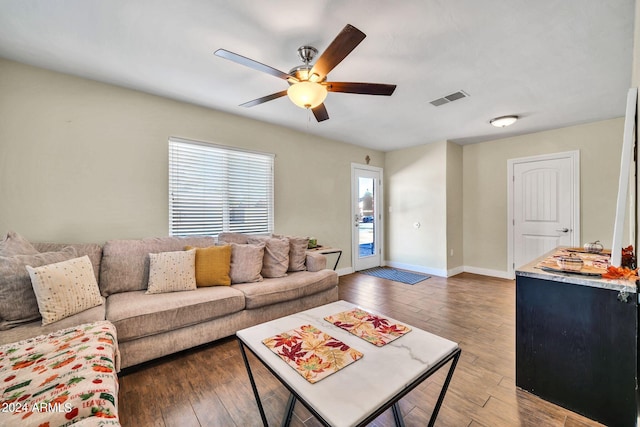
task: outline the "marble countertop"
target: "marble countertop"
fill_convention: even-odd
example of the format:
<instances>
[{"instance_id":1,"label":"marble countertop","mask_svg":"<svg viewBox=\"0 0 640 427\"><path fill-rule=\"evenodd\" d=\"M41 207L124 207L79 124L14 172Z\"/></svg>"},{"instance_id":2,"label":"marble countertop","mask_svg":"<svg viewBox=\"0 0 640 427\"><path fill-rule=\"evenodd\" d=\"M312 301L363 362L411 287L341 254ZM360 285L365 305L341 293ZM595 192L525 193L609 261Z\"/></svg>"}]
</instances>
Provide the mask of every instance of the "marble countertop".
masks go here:
<instances>
[{"instance_id":1,"label":"marble countertop","mask_svg":"<svg viewBox=\"0 0 640 427\"><path fill-rule=\"evenodd\" d=\"M619 291L625 291L629 293L638 293L636 284L632 281L605 279L568 273L558 273L545 271L534 267L541 261L555 253L557 249L555 249L527 264L516 269L516 276L529 277L560 282L580 285Z\"/></svg>"},{"instance_id":2,"label":"marble countertop","mask_svg":"<svg viewBox=\"0 0 640 427\"><path fill-rule=\"evenodd\" d=\"M357 305L343 301L339 301L282 318L236 332L237 336L272 369L284 380L332 426L349 426L356 425L421 375L458 348L456 343L414 327L405 335L382 347L378 347L324 320L325 316L352 309ZM331 375L314 384L308 382L262 343L262 339L308 324L312 325L364 354L362 358ZM365 307L360 307L374 314L376 312Z\"/></svg>"}]
</instances>

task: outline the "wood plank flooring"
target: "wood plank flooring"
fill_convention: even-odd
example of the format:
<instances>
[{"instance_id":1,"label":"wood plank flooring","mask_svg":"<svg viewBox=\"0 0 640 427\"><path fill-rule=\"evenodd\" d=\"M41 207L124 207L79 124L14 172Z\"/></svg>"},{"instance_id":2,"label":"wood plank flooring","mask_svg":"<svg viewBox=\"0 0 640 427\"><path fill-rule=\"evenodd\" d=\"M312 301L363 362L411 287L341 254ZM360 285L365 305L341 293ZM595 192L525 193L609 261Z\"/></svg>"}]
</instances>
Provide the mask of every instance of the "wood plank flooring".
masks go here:
<instances>
[{"instance_id":1,"label":"wood plank flooring","mask_svg":"<svg viewBox=\"0 0 640 427\"><path fill-rule=\"evenodd\" d=\"M505 426L556 426L577 427L596 426L600 424L515 388L515 282L465 273L447 279L435 277L411 286L357 273L340 277L340 298L366 307L459 343L462 354L436 424L440 426L496 427ZM120 379L119 408L122 426L129 427L157 426L162 427L204 426L233 427L261 426L261 422L237 343L234 338L227 338L202 347L158 360L124 372ZM407 426L426 426L444 378L443 369L406 396L399 404ZM256 360L250 357L252 367L270 425L279 425L288 396L286 389ZM320 424L298 403L295 410L292 426L316 427ZM371 423L372 427L394 426L390 410Z\"/></svg>"}]
</instances>

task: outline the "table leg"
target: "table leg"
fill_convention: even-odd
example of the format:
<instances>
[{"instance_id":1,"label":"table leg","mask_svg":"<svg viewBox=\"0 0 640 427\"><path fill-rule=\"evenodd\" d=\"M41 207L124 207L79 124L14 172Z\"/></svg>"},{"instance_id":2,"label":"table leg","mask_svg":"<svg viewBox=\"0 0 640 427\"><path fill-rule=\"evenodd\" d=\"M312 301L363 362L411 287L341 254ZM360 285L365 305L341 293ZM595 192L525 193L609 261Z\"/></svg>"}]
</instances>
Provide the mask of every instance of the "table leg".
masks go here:
<instances>
[{"instance_id":1,"label":"table leg","mask_svg":"<svg viewBox=\"0 0 640 427\"><path fill-rule=\"evenodd\" d=\"M285 413L281 426L284 427L289 427L292 418L293 412L297 398L292 394L291 393L285 409Z\"/></svg>"},{"instance_id":2,"label":"table leg","mask_svg":"<svg viewBox=\"0 0 640 427\"><path fill-rule=\"evenodd\" d=\"M259 411L264 427L268 427L268 423L258 392L246 354L242 341L238 339L239 344L240 346L241 352L244 362L250 381L254 394Z\"/></svg>"},{"instance_id":3,"label":"table leg","mask_svg":"<svg viewBox=\"0 0 640 427\"><path fill-rule=\"evenodd\" d=\"M445 381L443 385L439 396L428 425L429 427L433 427L435 423L437 416L443 401L450 382L457 364L459 358L461 353L459 348L454 355L450 368Z\"/></svg>"},{"instance_id":4,"label":"table leg","mask_svg":"<svg viewBox=\"0 0 640 427\"><path fill-rule=\"evenodd\" d=\"M393 404L392 409L393 414L396 427L405 427L405 426L401 412L399 407L398 402L397 402Z\"/></svg>"},{"instance_id":5,"label":"table leg","mask_svg":"<svg viewBox=\"0 0 640 427\"><path fill-rule=\"evenodd\" d=\"M342 253L342 251L338 251L340 252L337 252L338 254L337 258L335 262L333 270L335 271L337 267L341 257Z\"/></svg>"}]
</instances>

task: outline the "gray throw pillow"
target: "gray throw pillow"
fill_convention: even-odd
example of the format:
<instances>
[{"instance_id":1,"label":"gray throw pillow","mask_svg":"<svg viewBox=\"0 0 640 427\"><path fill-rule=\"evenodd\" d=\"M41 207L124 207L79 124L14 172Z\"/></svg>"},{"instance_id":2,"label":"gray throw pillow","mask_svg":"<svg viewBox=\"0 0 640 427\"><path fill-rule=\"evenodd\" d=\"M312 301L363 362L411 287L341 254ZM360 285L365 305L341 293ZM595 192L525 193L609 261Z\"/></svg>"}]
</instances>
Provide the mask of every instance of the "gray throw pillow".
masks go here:
<instances>
[{"instance_id":1,"label":"gray throw pillow","mask_svg":"<svg viewBox=\"0 0 640 427\"><path fill-rule=\"evenodd\" d=\"M230 275L232 284L255 282L261 282L263 278L261 274L265 243L253 244L239 244L231 243L232 250L231 255Z\"/></svg>"},{"instance_id":2,"label":"gray throw pillow","mask_svg":"<svg viewBox=\"0 0 640 427\"><path fill-rule=\"evenodd\" d=\"M289 237L290 246L289 261L289 266L288 271L302 271L306 270L306 253L308 248L309 238L307 237Z\"/></svg>"},{"instance_id":3,"label":"gray throw pillow","mask_svg":"<svg viewBox=\"0 0 640 427\"><path fill-rule=\"evenodd\" d=\"M288 271L291 272L307 270L306 263L306 253L308 248L309 238L307 237L291 236L287 236L272 234L272 237L277 238L281 238L285 237L289 239L290 246L289 257L289 264Z\"/></svg>"},{"instance_id":4,"label":"gray throw pillow","mask_svg":"<svg viewBox=\"0 0 640 427\"><path fill-rule=\"evenodd\" d=\"M289 238L250 237L248 237L248 244L255 244L264 243L265 245L261 276L268 278L276 278L285 276L289 267Z\"/></svg>"},{"instance_id":5,"label":"gray throw pillow","mask_svg":"<svg viewBox=\"0 0 640 427\"><path fill-rule=\"evenodd\" d=\"M72 259L77 257L77 251L70 246L58 252L39 253L31 255L17 255L10 257L0 256L0 330L6 330L14 327L41 318L37 301L26 265L37 267Z\"/></svg>"},{"instance_id":6,"label":"gray throw pillow","mask_svg":"<svg viewBox=\"0 0 640 427\"><path fill-rule=\"evenodd\" d=\"M247 244L249 236L245 234L232 232L220 232L217 238L218 242L223 243Z\"/></svg>"},{"instance_id":7,"label":"gray throw pillow","mask_svg":"<svg viewBox=\"0 0 640 427\"><path fill-rule=\"evenodd\" d=\"M9 231L4 240L0 241L0 256L9 257L16 255L31 255L39 253L29 241L14 231Z\"/></svg>"}]
</instances>

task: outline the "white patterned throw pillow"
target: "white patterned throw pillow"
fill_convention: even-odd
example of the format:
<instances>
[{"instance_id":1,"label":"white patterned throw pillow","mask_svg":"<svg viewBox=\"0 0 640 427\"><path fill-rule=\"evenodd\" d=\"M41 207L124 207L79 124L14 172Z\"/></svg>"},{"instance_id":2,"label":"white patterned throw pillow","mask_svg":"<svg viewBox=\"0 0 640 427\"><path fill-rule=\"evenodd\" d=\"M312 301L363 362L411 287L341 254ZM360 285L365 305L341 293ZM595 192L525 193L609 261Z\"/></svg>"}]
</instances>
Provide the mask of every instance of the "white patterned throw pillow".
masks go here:
<instances>
[{"instance_id":1,"label":"white patterned throw pillow","mask_svg":"<svg viewBox=\"0 0 640 427\"><path fill-rule=\"evenodd\" d=\"M196 250L193 249L185 251L154 253L149 253L150 265L148 286L146 294L156 294L170 292L196 290L195 263Z\"/></svg>"},{"instance_id":2,"label":"white patterned throw pillow","mask_svg":"<svg viewBox=\"0 0 640 427\"><path fill-rule=\"evenodd\" d=\"M69 260L37 267L26 266L36 298L39 310L42 316L42 324L46 325L99 305L103 303L90 259L86 256Z\"/></svg>"}]
</instances>

